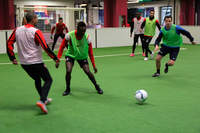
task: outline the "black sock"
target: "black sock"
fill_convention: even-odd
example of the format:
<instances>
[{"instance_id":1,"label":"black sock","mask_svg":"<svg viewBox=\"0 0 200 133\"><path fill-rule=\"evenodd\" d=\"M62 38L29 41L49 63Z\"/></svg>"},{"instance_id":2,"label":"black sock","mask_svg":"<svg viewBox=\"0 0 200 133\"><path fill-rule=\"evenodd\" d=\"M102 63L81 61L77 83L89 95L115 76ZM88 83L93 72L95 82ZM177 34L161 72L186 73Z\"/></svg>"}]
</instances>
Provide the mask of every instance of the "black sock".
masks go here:
<instances>
[{"instance_id":1,"label":"black sock","mask_svg":"<svg viewBox=\"0 0 200 133\"><path fill-rule=\"evenodd\" d=\"M65 79L66 81L66 90L70 91L70 85L71 77L71 73L69 71L66 75Z\"/></svg>"},{"instance_id":2,"label":"black sock","mask_svg":"<svg viewBox=\"0 0 200 133\"><path fill-rule=\"evenodd\" d=\"M157 73L161 74L160 73L160 69L157 69Z\"/></svg>"},{"instance_id":3,"label":"black sock","mask_svg":"<svg viewBox=\"0 0 200 133\"><path fill-rule=\"evenodd\" d=\"M167 69L169 65L168 64L167 62L165 65L165 66Z\"/></svg>"}]
</instances>

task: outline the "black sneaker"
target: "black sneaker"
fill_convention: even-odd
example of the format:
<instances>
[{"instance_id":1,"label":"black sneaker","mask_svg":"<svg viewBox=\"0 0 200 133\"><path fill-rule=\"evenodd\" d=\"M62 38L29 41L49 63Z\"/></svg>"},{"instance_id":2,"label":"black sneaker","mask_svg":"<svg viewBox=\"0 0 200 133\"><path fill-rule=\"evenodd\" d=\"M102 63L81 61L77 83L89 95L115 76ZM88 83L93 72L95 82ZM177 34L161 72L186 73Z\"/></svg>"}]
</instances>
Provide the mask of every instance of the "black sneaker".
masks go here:
<instances>
[{"instance_id":1,"label":"black sneaker","mask_svg":"<svg viewBox=\"0 0 200 133\"><path fill-rule=\"evenodd\" d=\"M99 84L96 88L98 94L103 94L103 90L99 87Z\"/></svg>"},{"instance_id":2,"label":"black sneaker","mask_svg":"<svg viewBox=\"0 0 200 133\"><path fill-rule=\"evenodd\" d=\"M165 66L164 73L168 73L168 65L166 63Z\"/></svg>"},{"instance_id":3,"label":"black sneaker","mask_svg":"<svg viewBox=\"0 0 200 133\"><path fill-rule=\"evenodd\" d=\"M70 94L70 89L66 89L63 93L62 95L65 96Z\"/></svg>"},{"instance_id":4,"label":"black sneaker","mask_svg":"<svg viewBox=\"0 0 200 133\"><path fill-rule=\"evenodd\" d=\"M157 73L157 72L153 74L152 77L159 77L160 75L160 73Z\"/></svg>"}]
</instances>

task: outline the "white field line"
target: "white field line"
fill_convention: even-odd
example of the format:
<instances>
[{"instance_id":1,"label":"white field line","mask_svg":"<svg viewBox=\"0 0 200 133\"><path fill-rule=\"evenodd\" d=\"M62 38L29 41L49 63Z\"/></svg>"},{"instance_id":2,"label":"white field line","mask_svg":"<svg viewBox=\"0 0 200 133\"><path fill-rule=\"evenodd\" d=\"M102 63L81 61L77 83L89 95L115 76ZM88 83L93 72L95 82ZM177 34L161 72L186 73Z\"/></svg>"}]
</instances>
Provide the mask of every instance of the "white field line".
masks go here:
<instances>
[{"instance_id":1,"label":"white field line","mask_svg":"<svg viewBox=\"0 0 200 133\"><path fill-rule=\"evenodd\" d=\"M122 54L118 54L106 55L98 56L94 56L94 58L101 58L106 57L119 56L130 55L128 53L124 53ZM45 62L54 61L52 59L48 59L46 60L42 60ZM0 63L0 65L2 65L13 64L10 62L8 63ZM135 54L135 55L140 54L140 52L136 53ZM65 58L61 58L60 60L65 60Z\"/></svg>"},{"instance_id":2,"label":"white field line","mask_svg":"<svg viewBox=\"0 0 200 133\"><path fill-rule=\"evenodd\" d=\"M131 54L129 53L123 53L121 54L114 54L108 55L94 56L96 58L112 57L117 56L123 56ZM13 64L11 62L7 63L9 62L5 63L0 63L0 65L4 65ZM46 59L48 60L42 60L45 62L49 62L54 60L51 59ZM137 52L137 53L134 54L136 55L141 54L141 52ZM181 48L181 50L185 50L188 48ZM66 60L63 58L59 59L62 60Z\"/></svg>"}]
</instances>

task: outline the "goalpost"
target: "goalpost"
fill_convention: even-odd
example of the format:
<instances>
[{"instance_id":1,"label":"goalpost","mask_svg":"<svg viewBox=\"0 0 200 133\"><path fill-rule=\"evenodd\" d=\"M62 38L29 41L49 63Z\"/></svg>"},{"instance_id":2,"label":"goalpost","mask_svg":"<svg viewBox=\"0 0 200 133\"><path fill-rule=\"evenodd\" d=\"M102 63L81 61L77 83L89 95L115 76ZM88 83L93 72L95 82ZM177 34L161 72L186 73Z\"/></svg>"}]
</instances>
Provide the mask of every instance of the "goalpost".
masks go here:
<instances>
[{"instance_id":1,"label":"goalpost","mask_svg":"<svg viewBox=\"0 0 200 133\"><path fill-rule=\"evenodd\" d=\"M16 24L17 26L21 26L22 24L22 20L26 13L30 11L34 11L37 15L38 17L38 21L37 28L44 32L50 32L52 26L56 24L58 22L58 18L61 17L63 18L63 22L65 23L69 30L74 30L77 23L77 22L82 21L86 22L86 10L85 8L61 7L56 7L38 6L34 6L30 7L17 7L16 12Z\"/></svg>"},{"instance_id":2,"label":"goalpost","mask_svg":"<svg viewBox=\"0 0 200 133\"><path fill-rule=\"evenodd\" d=\"M59 17L62 17L63 19L63 23L65 23L69 31L70 31L74 30L77 25L78 21L82 21L86 22L86 9L84 8L79 8L61 7L56 7L38 6L30 6L28 7L17 7L16 10L16 23L17 27L22 25L22 21L27 12L34 11L36 15L37 13L38 18L38 22L36 26L36 28L40 29L43 33L47 43L51 46L53 42L53 39L50 38L51 34L51 29L58 21ZM61 43L62 39L60 38L58 38L57 44L62 44ZM54 48L58 49L59 45L55 45L57 46ZM65 29L64 32L65 34ZM55 34L55 31L54 32Z\"/></svg>"}]
</instances>

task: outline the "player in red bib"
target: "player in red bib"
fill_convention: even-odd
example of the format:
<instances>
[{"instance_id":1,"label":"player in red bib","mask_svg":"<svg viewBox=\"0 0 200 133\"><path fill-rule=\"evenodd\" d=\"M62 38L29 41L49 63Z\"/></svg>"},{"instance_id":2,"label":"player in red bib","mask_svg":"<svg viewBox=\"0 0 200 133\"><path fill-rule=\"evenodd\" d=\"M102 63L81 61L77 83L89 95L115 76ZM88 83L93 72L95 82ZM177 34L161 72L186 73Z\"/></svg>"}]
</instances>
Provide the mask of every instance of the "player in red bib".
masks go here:
<instances>
[{"instance_id":1,"label":"player in red bib","mask_svg":"<svg viewBox=\"0 0 200 133\"><path fill-rule=\"evenodd\" d=\"M56 25L53 26L51 32L51 40L53 37L54 30L56 30L54 37L54 39L52 47L52 51L53 51L57 41L60 36L63 40L65 36L65 34L63 32L65 28L66 32L67 33L68 33L68 29L64 23L63 22L63 18L60 17L59 20L58 24L57 22Z\"/></svg>"}]
</instances>

